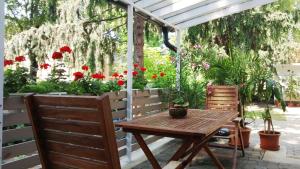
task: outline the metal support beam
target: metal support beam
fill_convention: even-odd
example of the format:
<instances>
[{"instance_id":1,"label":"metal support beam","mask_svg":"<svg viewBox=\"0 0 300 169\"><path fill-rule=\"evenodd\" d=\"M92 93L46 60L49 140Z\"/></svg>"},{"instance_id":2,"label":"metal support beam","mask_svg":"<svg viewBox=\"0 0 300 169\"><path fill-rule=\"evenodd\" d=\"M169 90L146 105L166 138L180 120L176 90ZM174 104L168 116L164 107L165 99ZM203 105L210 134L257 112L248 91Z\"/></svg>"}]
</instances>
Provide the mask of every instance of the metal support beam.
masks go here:
<instances>
[{"instance_id":1,"label":"metal support beam","mask_svg":"<svg viewBox=\"0 0 300 169\"><path fill-rule=\"evenodd\" d=\"M133 77L132 73L133 69L133 24L134 20L133 11L133 5L129 4L128 5L128 10L127 8L128 14L128 23L127 27L128 33L127 31L128 36L127 49L127 64L128 68L127 79L127 120L132 120L133 116L132 108L133 110L132 103L133 99L132 98L132 89ZM131 161L132 141L132 134L130 134L128 133L126 137L127 153L128 160Z\"/></svg>"},{"instance_id":2,"label":"metal support beam","mask_svg":"<svg viewBox=\"0 0 300 169\"><path fill-rule=\"evenodd\" d=\"M0 163L1 165L2 163L2 153L3 129L3 84L4 78L3 74L4 66L4 33L5 35L4 28L4 0L0 0ZM2 168L0 164L0 166L0 169Z\"/></svg>"},{"instance_id":3,"label":"metal support beam","mask_svg":"<svg viewBox=\"0 0 300 169\"><path fill-rule=\"evenodd\" d=\"M181 55L180 57L181 51L181 32L180 30L176 30L176 43L177 49L176 64L176 88L179 92L180 90L180 83L181 67Z\"/></svg>"}]
</instances>

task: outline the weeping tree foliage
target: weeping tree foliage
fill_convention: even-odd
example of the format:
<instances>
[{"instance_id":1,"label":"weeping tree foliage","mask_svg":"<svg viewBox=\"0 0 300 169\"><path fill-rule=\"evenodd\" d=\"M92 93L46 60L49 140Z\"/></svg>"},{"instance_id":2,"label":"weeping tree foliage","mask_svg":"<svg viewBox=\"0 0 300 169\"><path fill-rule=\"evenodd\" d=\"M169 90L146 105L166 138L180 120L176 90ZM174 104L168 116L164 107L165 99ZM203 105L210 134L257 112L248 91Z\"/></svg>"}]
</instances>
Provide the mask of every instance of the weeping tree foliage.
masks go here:
<instances>
[{"instance_id":1,"label":"weeping tree foliage","mask_svg":"<svg viewBox=\"0 0 300 169\"><path fill-rule=\"evenodd\" d=\"M280 41L282 37L286 36L293 27L296 22L298 22L299 10L294 8L295 4L295 0L282 0L272 5L267 5L263 7L245 11L234 15L232 15L206 23L193 27L188 30L188 34L187 39L193 44L200 43L216 44L220 46L224 46L227 54L231 55L233 47L237 46L242 49L246 51L252 50L256 52L262 50L272 52L272 45L275 43Z\"/></svg>"}]
</instances>

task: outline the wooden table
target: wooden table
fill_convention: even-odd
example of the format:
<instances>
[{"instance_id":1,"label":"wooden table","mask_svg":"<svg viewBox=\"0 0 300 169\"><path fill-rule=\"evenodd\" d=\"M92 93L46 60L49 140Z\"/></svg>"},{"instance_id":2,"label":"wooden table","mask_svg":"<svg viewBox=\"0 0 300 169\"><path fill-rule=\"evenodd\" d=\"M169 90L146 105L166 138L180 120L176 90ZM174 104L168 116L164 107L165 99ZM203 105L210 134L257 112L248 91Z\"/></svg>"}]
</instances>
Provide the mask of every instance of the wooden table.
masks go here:
<instances>
[{"instance_id":1,"label":"wooden table","mask_svg":"<svg viewBox=\"0 0 300 169\"><path fill-rule=\"evenodd\" d=\"M230 112L207 110L189 109L186 117L182 119L174 119L170 117L167 111L135 119L131 121L116 123L116 127L122 127L124 132L131 132L135 137L138 143L144 152L154 169L161 169L161 167L148 147L143 138L140 134L145 134L161 136L167 137L178 138L183 140L181 147L177 151L171 158L169 161L182 161L178 168L182 168L186 167L199 152L203 148L213 160L215 164L218 168L222 169L224 168L217 158L216 158L207 145L208 140L218 131L218 129L238 116L238 112Z\"/></svg>"}]
</instances>

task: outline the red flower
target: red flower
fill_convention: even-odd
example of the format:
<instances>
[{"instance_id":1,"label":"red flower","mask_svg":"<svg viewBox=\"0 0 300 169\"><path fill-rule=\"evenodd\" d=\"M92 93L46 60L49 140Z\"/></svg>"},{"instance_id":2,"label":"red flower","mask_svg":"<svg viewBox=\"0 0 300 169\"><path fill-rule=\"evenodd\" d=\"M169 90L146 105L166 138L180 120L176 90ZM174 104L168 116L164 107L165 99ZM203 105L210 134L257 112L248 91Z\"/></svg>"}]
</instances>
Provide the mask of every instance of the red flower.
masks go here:
<instances>
[{"instance_id":1,"label":"red flower","mask_svg":"<svg viewBox=\"0 0 300 169\"><path fill-rule=\"evenodd\" d=\"M62 53L60 52L54 52L52 55L52 59L62 59L63 57Z\"/></svg>"},{"instance_id":2,"label":"red flower","mask_svg":"<svg viewBox=\"0 0 300 169\"><path fill-rule=\"evenodd\" d=\"M13 60L9 60L5 59L4 62L4 67L8 66L9 65L13 65L14 61Z\"/></svg>"},{"instance_id":3,"label":"red flower","mask_svg":"<svg viewBox=\"0 0 300 169\"><path fill-rule=\"evenodd\" d=\"M134 65L134 68L138 68L139 66L136 62Z\"/></svg>"},{"instance_id":4,"label":"red flower","mask_svg":"<svg viewBox=\"0 0 300 169\"><path fill-rule=\"evenodd\" d=\"M123 72L125 76L126 74L127 76L128 71L126 70Z\"/></svg>"},{"instance_id":5,"label":"red flower","mask_svg":"<svg viewBox=\"0 0 300 169\"><path fill-rule=\"evenodd\" d=\"M63 53L67 52L70 53L72 52L72 49L68 46L64 46L60 48L60 52Z\"/></svg>"},{"instance_id":6,"label":"red flower","mask_svg":"<svg viewBox=\"0 0 300 169\"><path fill-rule=\"evenodd\" d=\"M117 81L117 83L119 86L123 86L125 83L125 81L120 79L120 80Z\"/></svg>"},{"instance_id":7,"label":"red flower","mask_svg":"<svg viewBox=\"0 0 300 169\"><path fill-rule=\"evenodd\" d=\"M143 73L144 72L147 70L145 67L141 67L140 69Z\"/></svg>"},{"instance_id":8,"label":"red flower","mask_svg":"<svg viewBox=\"0 0 300 169\"><path fill-rule=\"evenodd\" d=\"M42 64L40 66L41 69L48 69L49 66L50 68L50 65L46 63Z\"/></svg>"},{"instance_id":9,"label":"red flower","mask_svg":"<svg viewBox=\"0 0 300 169\"><path fill-rule=\"evenodd\" d=\"M160 76L163 77L166 75L164 72L160 72Z\"/></svg>"},{"instance_id":10,"label":"red flower","mask_svg":"<svg viewBox=\"0 0 300 169\"><path fill-rule=\"evenodd\" d=\"M26 60L24 56L19 56L15 57L15 62L22 62Z\"/></svg>"},{"instance_id":11,"label":"red flower","mask_svg":"<svg viewBox=\"0 0 300 169\"><path fill-rule=\"evenodd\" d=\"M119 78L123 78L124 76L123 75L119 75Z\"/></svg>"},{"instance_id":12,"label":"red flower","mask_svg":"<svg viewBox=\"0 0 300 169\"><path fill-rule=\"evenodd\" d=\"M158 77L157 74L153 74L155 75L152 75L152 79L156 79Z\"/></svg>"},{"instance_id":13,"label":"red flower","mask_svg":"<svg viewBox=\"0 0 300 169\"><path fill-rule=\"evenodd\" d=\"M74 80L76 81L84 77L84 74L81 72L76 72L72 74L74 75L72 76L75 76Z\"/></svg>"},{"instance_id":14,"label":"red flower","mask_svg":"<svg viewBox=\"0 0 300 169\"><path fill-rule=\"evenodd\" d=\"M116 72L114 73L113 73L112 77L118 78L119 76L120 75Z\"/></svg>"},{"instance_id":15,"label":"red flower","mask_svg":"<svg viewBox=\"0 0 300 169\"><path fill-rule=\"evenodd\" d=\"M82 66L82 70L87 71L89 70L89 67L87 65L83 65L85 66Z\"/></svg>"},{"instance_id":16,"label":"red flower","mask_svg":"<svg viewBox=\"0 0 300 169\"><path fill-rule=\"evenodd\" d=\"M95 73L97 74L92 74L91 77L95 79L100 79L102 80L106 77L104 75L100 73Z\"/></svg>"},{"instance_id":17,"label":"red flower","mask_svg":"<svg viewBox=\"0 0 300 169\"><path fill-rule=\"evenodd\" d=\"M136 71L134 71L132 72L133 76L137 76L138 74L138 72Z\"/></svg>"}]
</instances>

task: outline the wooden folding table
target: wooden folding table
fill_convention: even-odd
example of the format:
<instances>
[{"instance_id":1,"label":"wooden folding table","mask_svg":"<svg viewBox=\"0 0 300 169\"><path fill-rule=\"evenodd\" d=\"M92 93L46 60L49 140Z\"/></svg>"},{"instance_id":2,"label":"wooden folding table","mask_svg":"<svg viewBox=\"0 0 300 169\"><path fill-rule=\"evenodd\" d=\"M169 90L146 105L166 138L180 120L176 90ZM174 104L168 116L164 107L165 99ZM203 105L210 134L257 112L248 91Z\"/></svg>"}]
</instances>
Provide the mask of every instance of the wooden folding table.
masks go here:
<instances>
[{"instance_id":1,"label":"wooden folding table","mask_svg":"<svg viewBox=\"0 0 300 169\"><path fill-rule=\"evenodd\" d=\"M138 143L144 152L154 169L161 169L161 167L148 147L143 138L140 134L146 134L167 137L178 138L183 140L182 145L170 159L169 161L180 161L179 166L175 168L178 169L185 168L199 152L203 148L212 159L217 167L221 169L225 168L223 166L211 151L207 145L208 140L219 130L219 128L236 118L238 116L238 112L227 112L221 111L207 110L189 109L186 117L182 119L175 119L169 116L168 112L163 112L143 117L138 118L131 121L116 123L116 127L122 127L123 131L127 132L131 132L135 137Z\"/></svg>"}]
</instances>

